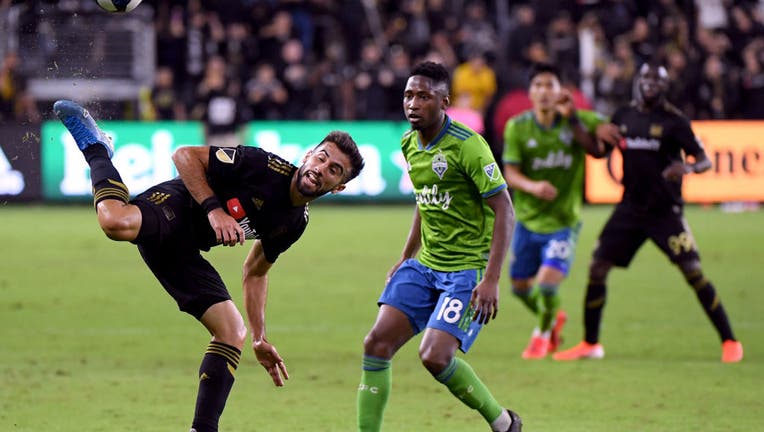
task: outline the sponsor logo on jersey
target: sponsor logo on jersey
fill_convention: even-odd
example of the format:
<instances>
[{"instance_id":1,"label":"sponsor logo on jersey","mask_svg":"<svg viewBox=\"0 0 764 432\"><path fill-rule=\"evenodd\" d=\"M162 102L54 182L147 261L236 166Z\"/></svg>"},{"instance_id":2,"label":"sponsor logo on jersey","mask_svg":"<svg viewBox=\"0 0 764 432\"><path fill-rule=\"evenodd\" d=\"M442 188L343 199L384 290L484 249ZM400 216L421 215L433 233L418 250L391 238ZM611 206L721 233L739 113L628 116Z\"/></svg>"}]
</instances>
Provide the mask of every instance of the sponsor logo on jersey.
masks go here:
<instances>
[{"instance_id":1,"label":"sponsor logo on jersey","mask_svg":"<svg viewBox=\"0 0 764 432\"><path fill-rule=\"evenodd\" d=\"M493 162L483 167L483 170L490 180L493 181L497 180L499 177L500 170L499 169L495 162Z\"/></svg>"},{"instance_id":2,"label":"sponsor logo on jersey","mask_svg":"<svg viewBox=\"0 0 764 432\"><path fill-rule=\"evenodd\" d=\"M570 168L572 161L572 155L565 153L562 149L557 151L550 151L545 158L541 158L537 157L532 160L532 170L549 169L562 167L566 169Z\"/></svg>"},{"instance_id":3,"label":"sponsor logo on jersey","mask_svg":"<svg viewBox=\"0 0 764 432\"><path fill-rule=\"evenodd\" d=\"M248 217L244 217L244 219L238 221L238 223L244 232L245 236L245 239L253 239L260 238L252 225L252 223Z\"/></svg>"},{"instance_id":4,"label":"sponsor logo on jersey","mask_svg":"<svg viewBox=\"0 0 764 432\"><path fill-rule=\"evenodd\" d=\"M662 136L663 132L663 127L659 124L651 124L649 129L649 133L651 137L655 137L659 138Z\"/></svg>"},{"instance_id":5,"label":"sponsor logo on jersey","mask_svg":"<svg viewBox=\"0 0 764 432\"><path fill-rule=\"evenodd\" d=\"M228 212L234 219L238 220L245 217L246 213L237 197L227 200L227 206Z\"/></svg>"},{"instance_id":6,"label":"sponsor logo on jersey","mask_svg":"<svg viewBox=\"0 0 764 432\"><path fill-rule=\"evenodd\" d=\"M235 159L236 150L232 148L219 148L215 154L216 158L221 162L229 164L233 164Z\"/></svg>"},{"instance_id":7,"label":"sponsor logo on jersey","mask_svg":"<svg viewBox=\"0 0 764 432\"><path fill-rule=\"evenodd\" d=\"M571 129L567 128L563 128L558 135L558 137L562 143L566 145L566 146L570 146L571 145L573 141L574 135Z\"/></svg>"},{"instance_id":8,"label":"sponsor logo on jersey","mask_svg":"<svg viewBox=\"0 0 764 432\"><path fill-rule=\"evenodd\" d=\"M658 151L660 148L660 141L656 139L652 138L651 139L639 137L625 137L619 144L622 149L645 150Z\"/></svg>"},{"instance_id":9,"label":"sponsor logo on jersey","mask_svg":"<svg viewBox=\"0 0 764 432\"><path fill-rule=\"evenodd\" d=\"M432 164L432 168L434 172L438 175L438 177L442 180L444 174L448 168L447 158L440 152L439 152L433 156Z\"/></svg>"},{"instance_id":10,"label":"sponsor logo on jersey","mask_svg":"<svg viewBox=\"0 0 764 432\"><path fill-rule=\"evenodd\" d=\"M437 185L433 185L432 187L424 186L420 192L415 192L416 202L420 207L430 205L439 206L444 210L448 209L453 198L448 191L440 192Z\"/></svg>"}]
</instances>

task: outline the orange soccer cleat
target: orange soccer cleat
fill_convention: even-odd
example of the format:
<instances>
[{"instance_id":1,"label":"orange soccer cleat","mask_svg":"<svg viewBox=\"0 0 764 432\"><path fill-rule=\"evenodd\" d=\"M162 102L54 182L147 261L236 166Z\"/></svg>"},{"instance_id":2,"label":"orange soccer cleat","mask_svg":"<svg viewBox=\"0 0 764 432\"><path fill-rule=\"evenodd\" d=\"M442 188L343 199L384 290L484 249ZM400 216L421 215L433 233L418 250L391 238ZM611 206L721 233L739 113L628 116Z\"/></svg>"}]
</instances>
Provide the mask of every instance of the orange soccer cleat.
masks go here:
<instances>
[{"instance_id":1,"label":"orange soccer cleat","mask_svg":"<svg viewBox=\"0 0 764 432\"><path fill-rule=\"evenodd\" d=\"M551 330L550 338L549 343L548 353L553 353L557 351L558 347L562 344L563 340L561 333L564 326L567 320L567 316L566 312L561 309L557 313L555 322Z\"/></svg>"},{"instance_id":2,"label":"orange soccer cleat","mask_svg":"<svg viewBox=\"0 0 764 432\"><path fill-rule=\"evenodd\" d=\"M563 361L586 359L602 359L605 354L603 346L599 343L591 344L585 341L582 341L577 345L567 350L555 353L553 357L554 360Z\"/></svg>"},{"instance_id":3,"label":"orange soccer cleat","mask_svg":"<svg viewBox=\"0 0 764 432\"><path fill-rule=\"evenodd\" d=\"M525 350L523 351L522 356L523 359L542 359L546 357L549 351L550 339L546 337L540 335L534 334Z\"/></svg>"},{"instance_id":4,"label":"orange soccer cleat","mask_svg":"<svg viewBox=\"0 0 764 432\"><path fill-rule=\"evenodd\" d=\"M722 356L721 361L725 363L733 363L741 361L743 357L743 348L742 344L738 341L732 340L731 339L723 342L722 347Z\"/></svg>"}]
</instances>

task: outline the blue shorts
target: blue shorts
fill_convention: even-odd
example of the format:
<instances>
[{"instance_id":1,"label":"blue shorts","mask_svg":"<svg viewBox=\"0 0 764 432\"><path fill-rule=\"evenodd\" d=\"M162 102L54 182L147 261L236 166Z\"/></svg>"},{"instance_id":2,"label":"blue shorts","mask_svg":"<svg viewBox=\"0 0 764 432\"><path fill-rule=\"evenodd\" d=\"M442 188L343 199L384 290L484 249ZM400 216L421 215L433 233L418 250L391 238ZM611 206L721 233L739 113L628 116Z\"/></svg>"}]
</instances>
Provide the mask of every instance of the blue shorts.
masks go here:
<instances>
[{"instance_id":1,"label":"blue shorts","mask_svg":"<svg viewBox=\"0 0 764 432\"><path fill-rule=\"evenodd\" d=\"M473 311L469 304L473 289L483 277L484 269L476 269L448 272L437 271L423 265L415 259L408 259L402 264L391 278L377 303L390 305L404 312L408 318L416 335L426 328L432 328L444 331L456 337L460 342L460 349L466 354L483 326L472 319Z\"/></svg>"},{"instance_id":2,"label":"blue shorts","mask_svg":"<svg viewBox=\"0 0 764 432\"><path fill-rule=\"evenodd\" d=\"M526 279L535 276L539 269L543 265L552 267L567 275L574 258L576 242L581 225L580 223L572 228L567 228L546 234L538 233L528 230L522 223L517 223L514 232L512 242L512 257L510 267L510 277L514 279Z\"/></svg>"}]
</instances>

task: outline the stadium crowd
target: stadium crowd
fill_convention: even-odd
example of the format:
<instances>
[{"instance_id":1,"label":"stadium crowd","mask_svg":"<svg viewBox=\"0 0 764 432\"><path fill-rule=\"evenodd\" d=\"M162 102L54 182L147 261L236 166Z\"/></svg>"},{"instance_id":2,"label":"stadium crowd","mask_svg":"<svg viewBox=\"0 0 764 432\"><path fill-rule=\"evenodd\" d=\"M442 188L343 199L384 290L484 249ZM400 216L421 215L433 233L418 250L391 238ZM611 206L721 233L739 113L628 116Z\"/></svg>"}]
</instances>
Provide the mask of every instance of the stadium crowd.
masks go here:
<instances>
[{"instance_id":1,"label":"stadium crowd","mask_svg":"<svg viewBox=\"0 0 764 432\"><path fill-rule=\"evenodd\" d=\"M441 62L452 71L453 114L485 134L502 127L507 117L529 106L525 96L525 71L532 62L547 61L560 66L565 83L575 90L579 104L593 108L607 115L631 98L633 75L642 62L656 59L665 64L672 79L670 100L693 119L764 119L764 2L732 0L548 0L526 1L481 0L379 0L375 1L289 0L143 0L154 8L157 62L156 79L139 114L142 119L195 119L220 122L222 131L255 119L360 119L401 120L400 97L411 66L424 58ZM29 103L17 59L5 59L0 70L0 118L40 119ZM17 2L1 0L0 12Z\"/></svg>"}]
</instances>

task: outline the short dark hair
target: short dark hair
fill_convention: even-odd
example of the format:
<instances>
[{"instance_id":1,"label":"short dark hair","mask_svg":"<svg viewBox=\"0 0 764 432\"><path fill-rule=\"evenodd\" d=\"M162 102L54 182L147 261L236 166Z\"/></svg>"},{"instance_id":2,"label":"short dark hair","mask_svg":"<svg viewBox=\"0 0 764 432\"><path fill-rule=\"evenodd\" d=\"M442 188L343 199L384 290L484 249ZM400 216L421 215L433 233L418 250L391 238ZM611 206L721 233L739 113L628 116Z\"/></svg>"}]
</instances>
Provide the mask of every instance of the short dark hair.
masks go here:
<instances>
[{"instance_id":1,"label":"short dark hair","mask_svg":"<svg viewBox=\"0 0 764 432\"><path fill-rule=\"evenodd\" d=\"M418 75L427 77L431 79L436 83L445 85L447 90L449 87L450 76L446 67L441 64L430 61L425 61L415 66L411 71L410 76L416 76Z\"/></svg>"},{"instance_id":2,"label":"short dark hair","mask_svg":"<svg viewBox=\"0 0 764 432\"><path fill-rule=\"evenodd\" d=\"M361 171L364 167L365 163L356 143L350 135L345 131L331 131L318 145L324 144L324 143L329 141L335 143L340 151L350 159L352 169L345 180L347 182L358 176Z\"/></svg>"},{"instance_id":3,"label":"short dark hair","mask_svg":"<svg viewBox=\"0 0 764 432\"><path fill-rule=\"evenodd\" d=\"M544 73L549 73L554 75L559 82L561 79L561 74L559 68L552 64L548 63L535 63L528 69L527 81L529 85L534 78L538 75Z\"/></svg>"}]
</instances>

